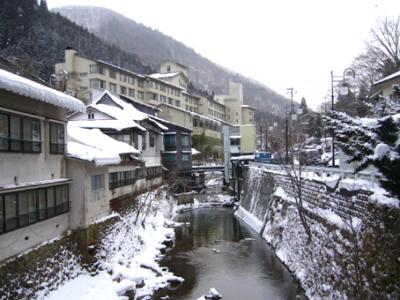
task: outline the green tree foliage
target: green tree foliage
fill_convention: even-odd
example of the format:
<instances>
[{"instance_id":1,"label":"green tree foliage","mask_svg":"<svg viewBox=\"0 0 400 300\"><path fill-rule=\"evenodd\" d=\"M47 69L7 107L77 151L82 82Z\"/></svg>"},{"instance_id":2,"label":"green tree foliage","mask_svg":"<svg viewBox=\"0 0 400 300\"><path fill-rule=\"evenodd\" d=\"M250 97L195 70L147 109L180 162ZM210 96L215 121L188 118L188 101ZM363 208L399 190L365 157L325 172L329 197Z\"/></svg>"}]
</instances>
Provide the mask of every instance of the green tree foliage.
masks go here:
<instances>
[{"instance_id":1,"label":"green tree foliage","mask_svg":"<svg viewBox=\"0 0 400 300\"><path fill-rule=\"evenodd\" d=\"M201 152L199 155L202 160L207 160L210 156L215 155L217 154L218 150L218 146L220 146L220 141L217 139L210 137L206 136L203 132L201 135L193 135L192 140L192 144L195 149Z\"/></svg>"}]
</instances>

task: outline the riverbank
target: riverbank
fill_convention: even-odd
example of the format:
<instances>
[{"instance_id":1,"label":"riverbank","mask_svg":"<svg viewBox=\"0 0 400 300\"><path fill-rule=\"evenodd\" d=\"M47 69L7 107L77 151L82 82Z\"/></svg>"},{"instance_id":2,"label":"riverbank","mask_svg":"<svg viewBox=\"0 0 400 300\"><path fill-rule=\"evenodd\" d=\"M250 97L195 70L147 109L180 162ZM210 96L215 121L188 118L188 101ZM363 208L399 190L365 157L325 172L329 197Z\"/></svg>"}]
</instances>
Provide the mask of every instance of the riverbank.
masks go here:
<instances>
[{"instance_id":1,"label":"riverbank","mask_svg":"<svg viewBox=\"0 0 400 300\"><path fill-rule=\"evenodd\" d=\"M50 300L89 299L106 300L121 299L122 295L130 299L144 299L151 296L156 291L168 285L172 282L182 282L183 278L175 276L165 268L161 268L159 264L167 245L172 245L175 236L173 226L179 225L171 221L175 213L175 204L169 200L165 188L138 196L136 208L119 215L119 220L106 230L96 250L97 268L97 274L90 274L84 271L75 278L67 282L54 291L45 296L39 295L39 298Z\"/></svg>"},{"instance_id":2,"label":"riverbank","mask_svg":"<svg viewBox=\"0 0 400 300\"><path fill-rule=\"evenodd\" d=\"M297 206L293 187L284 172L250 167L245 183L244 194L236 215L250 226L273 247L276 255L299 281L310 299L398 299L400 294L399 286L396 279L400 273L398 261L399 253L399 208L383 197L382 188L368 184L360 186L361 180L341 179L317 175L302 179L302 207ZM300 208L303 213L303 220L298 212ZM332 185L333 178L336 183Z\"/></svg>"}]
</instances>

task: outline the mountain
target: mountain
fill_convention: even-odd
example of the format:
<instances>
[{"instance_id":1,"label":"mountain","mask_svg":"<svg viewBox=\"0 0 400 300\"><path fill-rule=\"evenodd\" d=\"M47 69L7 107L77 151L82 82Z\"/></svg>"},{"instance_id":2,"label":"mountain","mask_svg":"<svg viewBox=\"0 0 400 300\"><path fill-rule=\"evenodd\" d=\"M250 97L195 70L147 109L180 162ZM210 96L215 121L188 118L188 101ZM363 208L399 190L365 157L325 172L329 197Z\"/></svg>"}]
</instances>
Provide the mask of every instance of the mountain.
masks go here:
<instances>
[{"instance_id":1,"label":"mountain","mask_svg":"<svg viewBox=\"0 0 400 300\"><path fill-rule=\"evenodd\" d=\"M187 66L189 70L189 77L196 86L206 90L213 91L217 94L227 92L228 84L229 80L243 83L245 102L268 114L283 115L288 100L261 83L229 70L196 53L194 49L190 48L169 36L138 23L115 12L104 8L88 6L67 6L54 9L53 11L59 13L77 24L79 24L104 41L118 47L124 51L137 55L154 69L156 69L158 64L167 59L171 59Z\"/></svg>"},{"instance_id":2,"label":"mountain","mask_svg":"<svg viewBox=\"0 0 400 300\"><path fill-rule=\"evenodd\" d=\"M64 49L69 46L79 50L82 55L96 59L101 59L141 73L150 73L156 70L143 62L136 54L121 50L117 47L100 39L81 26L77 25L59 14L48 11L45 0L41 0L38 5L38 0L2 0L0 7L0 55L15 63L29 72L38 76L48 82L51 75L54 71L54 64L64 60Z\"/></svg>"}]
</instances>

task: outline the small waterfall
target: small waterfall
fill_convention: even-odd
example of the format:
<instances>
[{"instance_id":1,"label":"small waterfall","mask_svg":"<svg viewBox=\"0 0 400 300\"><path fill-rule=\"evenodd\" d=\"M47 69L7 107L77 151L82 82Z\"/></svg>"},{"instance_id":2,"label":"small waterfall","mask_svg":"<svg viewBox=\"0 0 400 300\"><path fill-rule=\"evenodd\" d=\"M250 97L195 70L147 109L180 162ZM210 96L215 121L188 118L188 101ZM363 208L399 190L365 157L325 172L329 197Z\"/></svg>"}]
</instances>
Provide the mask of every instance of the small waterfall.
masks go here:
<instances>
[{"instance_id":1,"label":"small waterfall","mask_svg":"<svg viewBox=\"0 0 400 300\"><path fill-rule=\"evenodd\" d=\"M240 206L258 220L251 223L257 223L255 226L251 225L257 231L261 230L265 222L265 218L269 205L270 200L272 195L274 191L274 181L271 175L262 171L261 169L255 168L249 168L244 188L244 193L241 199ZM250 223L246 221L249 217L244 216L245 212L241 211L237 214L248 223Z\"/></svg>"}]
</instances>

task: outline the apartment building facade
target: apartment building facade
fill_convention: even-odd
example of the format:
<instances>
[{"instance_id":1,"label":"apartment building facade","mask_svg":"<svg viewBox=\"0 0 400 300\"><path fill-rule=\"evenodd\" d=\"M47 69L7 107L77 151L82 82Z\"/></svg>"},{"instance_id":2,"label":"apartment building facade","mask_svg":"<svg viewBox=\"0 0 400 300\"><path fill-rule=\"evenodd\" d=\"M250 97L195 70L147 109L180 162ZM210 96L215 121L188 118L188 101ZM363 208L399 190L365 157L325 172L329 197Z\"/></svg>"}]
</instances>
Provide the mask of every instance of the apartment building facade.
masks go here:
<instances>
[{"instance_id":1,"label":"apartment building facade","mask_svg":"<svg viewBox=\"0 0 400 300\"><path fill-rule=\"evenodd\" d=\"M222 144L221 124L233 125L250 124L254 123L254 109L247 105L243 105L243 89L241 84L230 82L228 94L224 95L211 96L195 92L190 87L187 67L174 61L168 60L159 65L159 73L145 75L136 73L99 60L92 60L79 55L76 50L68 47L65 51L65 62L56 64L55 69L57 77L57 86L63 90L68 90L89 105L93 89L106 89L115 94L133 101L140 101L146 104L159 107L161 111L158 116L190 129L194 135L204 134L209 137L217 139Z\"/></svg>"},{"instance_id":2,"label":"apartment building facade","mask_svg":"<svg viewBox=\"0 0 400 300\"><path fill-rule=\"evenodd\" d=\"M84 112L85 108L82 102L72 97L27 79L0 69L0 163L2 172L0 172L0 244L2 248L0 252L0 260L10 257L28 249L40 243L58 236L69 228L69 218L70 204L69 187L71 183L71 179L67 177L65 154L66 150L66 128L67 114L72 111L79 111Z\"/></svg>"}]
</instances>

